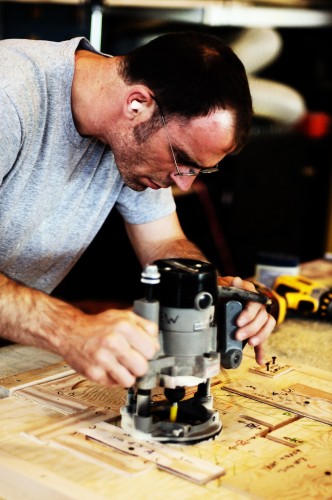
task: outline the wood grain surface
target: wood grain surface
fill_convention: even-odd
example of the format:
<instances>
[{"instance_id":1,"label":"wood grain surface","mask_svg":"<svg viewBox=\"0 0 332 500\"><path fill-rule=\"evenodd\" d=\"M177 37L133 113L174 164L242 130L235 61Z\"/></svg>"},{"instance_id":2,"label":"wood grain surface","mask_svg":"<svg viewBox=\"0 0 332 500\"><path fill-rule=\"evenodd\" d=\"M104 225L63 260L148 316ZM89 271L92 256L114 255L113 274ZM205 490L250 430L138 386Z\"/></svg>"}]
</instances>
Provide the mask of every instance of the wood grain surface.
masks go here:
<instances>
[{"instance_id":1,"label":"wood grain surface","mask_svg":"<svg viewBox=\"0 0 332 500\"><path fill-rule=\"evenodd\" d=\"M327 411L330 404L332 373L311 367L300 366L274 379L263 376L251 369L256 366L251 350L247 350L239 370L223 370L212 382L215 408L219 410L223 425L222 431L215 439L192 445L145 443L124 435L120 427L119 411L125 400L125 391L117 387L107 388L93 383L75 374L16 390L0 402L0 497L6 500L83 499L164 499L180 498L189 500L202 498L235 500L252 499L330 499L332 489L331 426L324 422L329 419ZM288 402L249 397L244 384L249 384L261 393L284 391ZM315 414L303 416L303 399L309 400ZM240 388L241 395L228 389ZM20 346L15 346L15 359ZM162 398L160 390L156 397Z\"/></svg>"}]
</instances>

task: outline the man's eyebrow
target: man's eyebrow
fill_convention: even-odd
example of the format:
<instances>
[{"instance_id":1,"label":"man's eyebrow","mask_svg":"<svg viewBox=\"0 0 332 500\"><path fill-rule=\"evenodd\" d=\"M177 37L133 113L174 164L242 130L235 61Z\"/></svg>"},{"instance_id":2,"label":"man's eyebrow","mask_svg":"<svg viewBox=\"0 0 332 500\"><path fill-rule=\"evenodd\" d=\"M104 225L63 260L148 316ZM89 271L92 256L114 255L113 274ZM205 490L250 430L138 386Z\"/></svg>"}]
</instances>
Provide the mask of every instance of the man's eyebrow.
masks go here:
<instances>
[{"instance_id":1,"label":"man's eyebrow","mask_svg":"<svg viewBox=\"0 0 332 500\"><path fill-rule=\"evenodd\" d=\"M207 167L203 167L196 162L184 151L180 149L175 146L173 146L173 149L176 154L179 158L180 163L181 161L186 163L198 169L202 169Z\"/></svg>"},{"instance_id":2,"label":"man's eyebrow","mask_svg":"<svg viewBox=\"0 0 332 500\"><path fill-rule=\"evenodd\" d=\"M179 159L179 164L181 161L195 168L202 170L214 167L215 165L207 167L204 167L191 158L189 154L188 154L183 150L177 147L178 146L173 146L173 148L174 152ZM238 148L233 145L232 145L229 149L225 151L227 155L234 155L238 153Z\"/></svg>"}]
</instances>

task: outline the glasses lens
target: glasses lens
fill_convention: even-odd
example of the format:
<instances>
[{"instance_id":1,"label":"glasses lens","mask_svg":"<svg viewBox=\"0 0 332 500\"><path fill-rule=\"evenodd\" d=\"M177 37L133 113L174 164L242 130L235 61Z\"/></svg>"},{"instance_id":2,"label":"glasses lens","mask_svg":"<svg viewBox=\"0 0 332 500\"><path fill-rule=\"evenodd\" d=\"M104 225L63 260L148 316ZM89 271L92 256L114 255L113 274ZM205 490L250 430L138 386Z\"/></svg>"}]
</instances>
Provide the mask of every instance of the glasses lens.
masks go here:
<instances>
[{"instance_id":1,"label":"glasses lens","mask_svg":"<svg viewBox=\"0 0 332 500\"><path fill-rule=\"evenodd\" d=\"M195 176L199 175L200 171L198 168L196 169L192 167L184 167L177 165L177 169L178 173L175 175L182 176Z\"/></svg>"},{"instance_id":2,"label":"glasses lens","mask_svg":"<svg viewBox=\"0 0 332 500\"><path fill-rule=\"evenodd\" d=\"M219 164L218 164L214 167L203 169L201 169L199 173L202 174L209 174L214 173L219 171Z\"/></svg>"},{"instance_id":3,"label":"glasses lens","mask_svg":"<svg viewBox=\"0 0 332 500\"><path fill-rule=\"evenodd\" d=\"M177 163L177 174L175 175L182 176L196 176L204 174L209 174L214 173L219 171L219 165L214 166L216 167L206 168L202 168L202 169L190 167L185 167L179 166Z\"/></svg>"}]
</instances>

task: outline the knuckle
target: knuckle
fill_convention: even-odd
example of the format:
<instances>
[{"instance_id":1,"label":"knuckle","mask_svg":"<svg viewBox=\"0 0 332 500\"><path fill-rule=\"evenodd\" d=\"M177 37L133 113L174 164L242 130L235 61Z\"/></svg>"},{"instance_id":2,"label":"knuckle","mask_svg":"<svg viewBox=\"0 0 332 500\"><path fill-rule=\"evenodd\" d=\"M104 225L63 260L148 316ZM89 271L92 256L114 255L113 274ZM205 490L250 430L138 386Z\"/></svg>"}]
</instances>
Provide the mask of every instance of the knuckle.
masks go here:
<instances>
[{"instance_id":1,"label":"knuckle","mask_svg":"<svg viewBox=\"0 0 332 500\"><path fill-rule=\"evenodd\" d=\"M107 335L104 340L104 347L105 347L109 350L115 354L119 354L121 351L122 344L123 344L121 336L116 333L112 333L112 334Z\"/></svg>"},{"instance_id":2,"label":"knuckle","mask_svg":"<svg viewBox=\"0 0 332 500\"><path fill-rule=\"evenodd\" d=\"M151 359L158 351L158 349L155 343L150 343L148 346L146 356L147 359Z\"/></svg>"},{"instance_id":3,"label":"knuckle","mask_svg":"<svg viewBox=\"0 0 332 500\"><path fill-rule=\"evenodd\" d=\"M117 382L124 387L129 387L133 386L136 380L136 378L134 375L127 373L129 374L118 378Z\"/></svg>"},{"instance_id":4,"label":"knuckle","mask_svg":"<svg viewBox=\"0 0 332 500\"><path fill-rule=\"evenodd\" d=\"M146 360L144 360L137 366L136 367L134 373L137 377L140 377L146 374L148 370L148 364Z\"/></svg>"},{"instance_id":5,"label":"knuckle","mask_svg":"<svg viewBox=\"0 0 332 500\"><path fill-rule=\"evenodd\" d=\"M105 376L105 372L104 371L101 367L97 366L89 366L85 371L85 376L95 382L99 383L104 380Z\"/></svg>"}]
</instances>

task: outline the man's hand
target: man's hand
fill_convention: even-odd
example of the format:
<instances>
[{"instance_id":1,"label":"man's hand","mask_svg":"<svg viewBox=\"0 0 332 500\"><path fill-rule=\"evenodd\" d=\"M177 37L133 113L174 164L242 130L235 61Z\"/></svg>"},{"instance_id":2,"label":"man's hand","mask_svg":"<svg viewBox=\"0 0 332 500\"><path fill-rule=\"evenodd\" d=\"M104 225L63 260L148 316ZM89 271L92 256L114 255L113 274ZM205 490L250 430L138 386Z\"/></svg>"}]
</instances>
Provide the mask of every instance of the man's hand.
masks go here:
<instances>
[{"instance_id":1,"label":"man's hand","mask_svg":"<svg viewBox=\"0 0 332 500\"><path fill-rule=\"evenodd\" d=\"M61 356L78 372L98 383L106 385L119 384L126 388L133 385L137 377L143 376L148 371L148 360L152 358L159 349L158 334L158 325L137 315L129 310L110 309L98 314L87 314L72 305L14 281L0 273L0 337L17 343L39 347L53 352Z\"/></svg>"},{"instance_id":2,"label":"man's hand","mask_svg":"<svg viewBox=\"0 0 332 500\"><path fill-rule=\"evenodd\" d=\"M77 321L77 329L62 340L62 344L59 348L60 353L73 368L88 378L102 385L110 385L119 384L125 387L131 387L135 382L136 378L144 375L148 369L148 360L152 358L160 348L158 340L158 325L141 317L131 311L111 309L96 315L84 315Z\"/></svg>"},{"instance_id":3,"label":"man's hand","mask_svg":"<svg viewBox=\"0 0 332 500\"><path fill-rule=\"evenodd\" d=\"M254 346L257 364L264 365L264 351L262 343L265 342L275 327L276 321L267 311L265 306L256 302L248 302L236 321L239 328L236 333L236 339L241 341L247 339L249 346ZM218 284L224 286L233 286L244 290L255 291L255 288L253 284L238 277L232 277L228 276L220 278L219 277Z\"/></svg>"}]
</instances>

